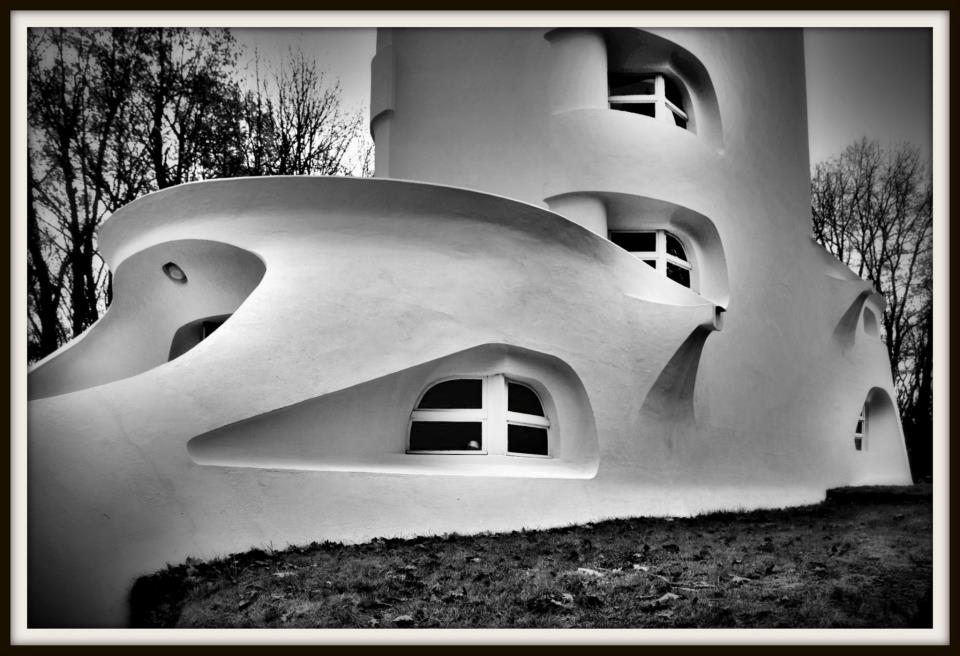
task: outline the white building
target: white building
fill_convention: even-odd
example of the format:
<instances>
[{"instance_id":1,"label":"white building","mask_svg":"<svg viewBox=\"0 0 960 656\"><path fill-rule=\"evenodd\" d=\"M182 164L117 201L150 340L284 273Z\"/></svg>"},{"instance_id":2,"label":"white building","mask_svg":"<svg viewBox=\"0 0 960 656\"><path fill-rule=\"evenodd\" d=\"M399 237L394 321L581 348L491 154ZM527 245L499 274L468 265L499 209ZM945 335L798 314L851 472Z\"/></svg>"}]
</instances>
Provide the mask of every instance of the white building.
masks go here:
<instances>
[{"instance_id":1,"label":"white building","mask_svg":"<svg viewBox=\"0 0 960 656\"><path fill-rule=\"evenodd\" d=\"M811 240L804 62L801 30L599 29L380 30L373 66L372 123L377 179L261 177L189 184L145 196L114 214L100 232L100 246L115 276L115 301L102 321L33 369L29 378L29 619L32 626L116 626L124 624L126 597L134 578L191 556L207 558L269 544L543 527L632 515L687 515L720 509L770 507L818 502L830 486L911 481L891 377L877 325L883 299Z\"/></svg>"}]
</instances>

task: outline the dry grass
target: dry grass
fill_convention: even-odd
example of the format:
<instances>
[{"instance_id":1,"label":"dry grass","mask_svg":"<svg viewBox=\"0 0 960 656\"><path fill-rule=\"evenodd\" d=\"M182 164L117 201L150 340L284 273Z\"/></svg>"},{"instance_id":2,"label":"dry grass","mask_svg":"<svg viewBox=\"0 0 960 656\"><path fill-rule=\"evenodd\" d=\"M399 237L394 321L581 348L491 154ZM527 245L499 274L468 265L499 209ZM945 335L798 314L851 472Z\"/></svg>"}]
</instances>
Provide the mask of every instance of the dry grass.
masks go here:
<instances>
[{"instance_id":1,"label":"dry grass","mask_svg":"<svg viewBox=\"0 0 960 656\"><path fill-rule=\"evenodd\" d=\"M131 594L131 622L139 627L427 627L462 628L821 627L931 627L932 545L932 504L928 489L842 491L821 505L786 510L713 514L676 520L641 518L540 531L375 541L361 545L316 544L279 551L256 550L205 563L191 561L138 580Z\"/></svg>"}]
</instances>

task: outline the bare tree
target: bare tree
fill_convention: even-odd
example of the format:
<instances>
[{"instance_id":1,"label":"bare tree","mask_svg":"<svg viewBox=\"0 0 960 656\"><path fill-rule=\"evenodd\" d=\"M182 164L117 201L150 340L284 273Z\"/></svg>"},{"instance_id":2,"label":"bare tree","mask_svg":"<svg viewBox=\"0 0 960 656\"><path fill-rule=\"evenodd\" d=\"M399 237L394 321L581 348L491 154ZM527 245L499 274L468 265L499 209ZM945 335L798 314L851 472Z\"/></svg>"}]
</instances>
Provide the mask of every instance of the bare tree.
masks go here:
<instances>
[{"instance_id":1,"label":"bare tree","mask_svg":"<svg viewBox=\"0 0 960 656\"><path fill-rule=\"evenodd\" d=\"M67 321L74 337L96 321L106 274L95 247L95 228L112 209L113 195L121 192L106 182L105 169L109 162L116 167L120 158L110 151L112 143L123 142L126 118L122 91L133 73L129 59L117 54L130 48L130 42L112 31L31 30L29 48L28 104L31 122L28 153L28 208L31 240L31 279L36 288L32 319L38 323L38 341L49 347L49 336L56 331L50 325L53 303L57 302L57 316ZM51 290L55 285L62 288L59 295ZM118 57L129 64L117 67Z\"/></svg>"},{"instance_id":2,"label":"bare tree","mask_svg":"<svg viewBox=\"0 0 960 656\"><path fill-rule=\"evenodd\" d=\"M248 132L247 169L251 175L340 175L354 172L347 159L350 152L361 145L363 120L361 112L348 112L343 109L341 86L338 81L329 83L314 61L308 59L302 51L289 50L278 71L261 78L259 55L255 57L255 89L247 93L244 114Z\"/></svg>"},{"instance_id":3,"label":"bare tree","mask_svg":"<svg viewBox=\"0 0 960 656\"><path fill-rule=\"evenodd\" d=\"M929 442L929 418L932 411L932 187L929 175L916 149L908 146L886 151L875 142L864 139L852 144L838 157L816 165L812 181L812 212L814 237L839 259L863 278L870 280L887 302L882 319L883 339L894 376L899 406L912 451L918 450L922 441Z\"/></svg>"}]
</instances>

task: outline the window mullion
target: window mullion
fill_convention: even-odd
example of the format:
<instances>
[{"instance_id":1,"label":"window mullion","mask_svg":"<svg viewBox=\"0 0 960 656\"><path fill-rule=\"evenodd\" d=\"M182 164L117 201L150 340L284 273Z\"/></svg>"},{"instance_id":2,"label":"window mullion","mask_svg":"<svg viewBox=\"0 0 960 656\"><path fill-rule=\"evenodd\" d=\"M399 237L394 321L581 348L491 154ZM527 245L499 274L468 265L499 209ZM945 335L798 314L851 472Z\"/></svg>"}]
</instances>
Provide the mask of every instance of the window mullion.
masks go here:
<instances>
[{"instance_id":1,"label":"window mullion","mask_svg":"<svg viewBox=\"0 0 960 656\"><path fill-rule=\"evenodd\" d=\"M485 379L486 386L485 391L486 395L485 406L487 410L487 419L484 423L484 432L485 448L490 455L502 455L506 454L507 438L506 418L507 404L507 390L505 378L500 374L496 374Z\"/></svg>"},{"instance_id":2,"label":"window mullion","mask_svg":"<svg viewBox=\"0 0 960 656\"><path fill-rule=\"evenodd\" d=\"M506 415L507 423L527 426L548 428L550 425L549 420L545 417L540 416L508 411Z\"/></svg>"},{"instance_id":3,"label":"window mullion","mask_svg":"<svg viewBox=\"0 0 960 656\"><path fill-rule=\"evenodd\" d=\"M666 236L664 230L656 230L657 266L657 271L666 277Z\"/></svg>"},{"instance_id":4,"label":"window mullion","mask_svg":"<svg viewBox=\"0 0 960 656\"><path fill-rule=\"evenodd\" d=\"M666 261L675 264L680 267L687 269L692 269L692 266L689 261L685 260L673 255L667 253L665 256Z\"/></svg>"},{"instance_id":5,"label":"window mullion","mask_svg":"<svg viewBox=\"0 0 960 656\"><path fill-rule=\"evenodd\" d=\"M656 101L655 104L655 116L656 120L673 122L673 114L666 104L665 78L661 75L657 75L654 80Z\"/></svg>"}]
</instances>

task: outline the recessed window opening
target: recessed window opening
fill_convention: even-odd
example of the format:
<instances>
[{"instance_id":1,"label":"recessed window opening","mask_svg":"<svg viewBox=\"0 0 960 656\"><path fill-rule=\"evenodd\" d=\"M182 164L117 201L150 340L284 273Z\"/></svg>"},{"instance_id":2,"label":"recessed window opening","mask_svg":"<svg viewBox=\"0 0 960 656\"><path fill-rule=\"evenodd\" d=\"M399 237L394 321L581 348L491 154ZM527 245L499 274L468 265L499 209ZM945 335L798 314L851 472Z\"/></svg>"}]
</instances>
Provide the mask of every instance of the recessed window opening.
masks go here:
<instances>
[{"instance_id":1,"label":"recessed window opening","mask_svg":"<svg viewBox=\"0 0 960 656\"><path fill-rule=\"evenodd\" d=\"M168 360L176 359L209 337L229 319L230 315L219 315L193 321L182 326L175 332L168 355Z\"/></svg>"},{"instance_id":2,"label":"recessed window opening","mask_svg":"<svg viewBox=\"0 0 960 656\"><path fill-rule=\"evenodd\" d=\"M864 308L863 317L863 323L864 331L871 336L878 337L879 335L877 318L873 311L868 308Z\"/></svg>"},{"instance_id":3,"label":"recessed window opening","mask_svg":"<svg viewBox=\"0 0 960 656\"><path fill-rule=\"evenodd\" d=\"M423 395L411 414L407 453L427 454L498 455L546 457L550 455L550 423L537 393L525 384L510 380L500 373L484 377L451 379L434 384Z\"/></svg>"},{"instance_id":4,"label":"recessed window opening","mask_svg":"<svg viewBox=\"0 0 960 656\"><path fill-rule=\"evenodd\" d=\"M179 284L187 284L187 277L184 271L176 264L172 262L168 262L162 266L162 270L169 279Z\"/></svg>"},{"instance_id":5,"label":"recessed window opening","mask_svg":"<svg viewBox=\"0 0 960 656\"><path fill-rule=\"evenodd\" d=\"M201 341L208 338L212 333L224 323L225 319L221 319L219 320L207 320L202 322L201 331Z\"/></svg>"},{"instance_id":6,"label":"recessed window opening","mask_svg":"<svg viewBox=\"0 0 960 656\"><path fill-rule=\"evenodd\" d=\"M687 256L683 245L679 238L663 229L653 231L611 231L609 235L611 241L627 251L668 278L690 289L692 265Z\"/></svg>"},{"instance_id":7,"label":"recessed window opening","mask_svg":"<svg viewBox=\"0 0 960 656\"><path fill-rule=\"evenodd\" d=\"M865 444L865 437L867 433L867 417L866 404L861 409L858 418L854 435L854 442L855 450L860 451L864 450Z\"/></svg>"},{"instance_id":8,"label":"recessed window opening","mask_svg":"<svg viewBox=\"0 0 960 656\"><path fill-rule=\"evenodd\" d=\"M611 108L652 117L687 129L688 116L683 109L683 98L679 87L669 78L661 74L649 74L643 75L619 73L610 73L609 78L609 101Z\"/></svg>"}]
</instances>

